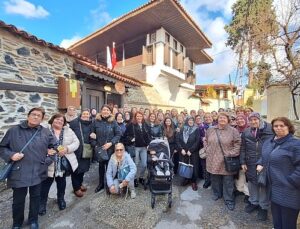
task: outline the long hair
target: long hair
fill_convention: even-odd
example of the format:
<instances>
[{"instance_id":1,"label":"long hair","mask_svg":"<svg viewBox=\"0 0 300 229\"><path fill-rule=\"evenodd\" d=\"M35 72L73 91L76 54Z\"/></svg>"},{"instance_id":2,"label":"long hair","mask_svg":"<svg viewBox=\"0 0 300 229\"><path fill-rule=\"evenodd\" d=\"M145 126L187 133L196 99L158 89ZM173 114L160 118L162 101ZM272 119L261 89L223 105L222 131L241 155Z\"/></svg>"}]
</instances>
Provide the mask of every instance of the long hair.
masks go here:
<instances>
[{"instance_id":1,"label":"long hair","mask_svg":"<svg viewBox=\"0 0 300 229\"><path fill-rule=\"evenodd\" d=\"M144 118L144 114L139 111L137 111L134 115L134 117L132 121L133 124L137 124L137 120L136 119L137 115L141 115L142 117L142 123L146 122L145 121Z\"/></svg>"},{"instance_id":2,"label":"long hair","mask_svg":"<svg viewBox=\"0 0 300 229\"><path fill-rule=\"evenodd\" d=\"M166 117L163 123L164 131L164 135L168 137L166 138L171 138L173 135L175 131L175 126L171 118L168 117L167 119ZM171 124L170 128L168 128L166 124L166 120L170 120Z\"/></svg>"}]
</instances>

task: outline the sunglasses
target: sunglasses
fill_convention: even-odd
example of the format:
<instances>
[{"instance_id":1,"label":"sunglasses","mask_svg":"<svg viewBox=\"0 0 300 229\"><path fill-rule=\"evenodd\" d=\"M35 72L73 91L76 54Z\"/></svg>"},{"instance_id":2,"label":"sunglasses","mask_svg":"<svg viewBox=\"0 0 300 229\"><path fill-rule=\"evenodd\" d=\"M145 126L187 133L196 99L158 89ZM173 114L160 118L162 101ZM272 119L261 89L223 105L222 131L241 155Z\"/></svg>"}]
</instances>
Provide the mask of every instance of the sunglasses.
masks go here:
<instances>
[{"instance_id":1,"label":"sunglasses","mask_svg":"<svg viewBox=\"0 0 300 229\"><path fill-rule=\"evenodd\" d=\"M119 152L117 151L123 151L123 149L116 149L115 151Z\"/></svg>"}]
</instances>

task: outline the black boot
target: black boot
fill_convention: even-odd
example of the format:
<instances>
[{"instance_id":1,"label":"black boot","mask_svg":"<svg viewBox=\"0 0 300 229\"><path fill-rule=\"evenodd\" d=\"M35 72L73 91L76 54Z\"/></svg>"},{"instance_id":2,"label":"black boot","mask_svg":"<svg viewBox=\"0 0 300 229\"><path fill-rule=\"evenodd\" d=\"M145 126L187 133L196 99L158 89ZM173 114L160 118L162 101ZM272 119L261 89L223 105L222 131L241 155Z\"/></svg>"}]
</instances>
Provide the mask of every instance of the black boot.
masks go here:
<instances>
[{"instance_id":1,"label":"black boot","mask_svg":"<svg viewBox=\"0 0 300 229\"><path fill-rule=\"evenodd\" d=\"M204 173L204 177L205 181L203 185L203 188L207 189L211 184L210 177L210 175L205 169Z\"/></svg>"},{"instance_id":2,"label":"black boot","mask_svg":"<svg viewBox=\"0 0 300 229\"><path fill-rule=\"evenodd\" d=\"M139 183L143 185L144 185L145 181L144 178L139 178Z\"/></svg>"},{"instance_id":3,"label":"black boot","mask_svg":"<svg viewBox=\"0 0 300 229\"><path fill-rule=\"evenodd\" d=\"M57 198L57 202L59 209L60 210L64 210L66 207L66 203L64 199L64 193L58 193Z\"/></svg>"},{"instance_id":4,"label":"black boot","mask_svg":"<svg viewBox=\"0 0 300 229\"><path fill-rule=\"evenodd\" d=\"M134 179L134 187L138 187L139 184L137 179Z\"/></svg>"},{"instance_id":5,"label":"black boot","mask_svg":"<svg viewBox=\"0 0 300 229\"><path fill-rule=\"evenodd\" d=\"M45 215L46 213L46 208L47 202L41 200L39 207L39 212L37 213L41 216Z\"/></svg>"},{"instance_id":6,"label":"black boot","mask_svg":"<svg viewBox=\"0 0 300 229\"><path fill-rule=\"evenodd\" d=\"M97 193L104 189L104 185L99 184L96 188L95 191L95 193Z\"/></svg>"}]
</instances>

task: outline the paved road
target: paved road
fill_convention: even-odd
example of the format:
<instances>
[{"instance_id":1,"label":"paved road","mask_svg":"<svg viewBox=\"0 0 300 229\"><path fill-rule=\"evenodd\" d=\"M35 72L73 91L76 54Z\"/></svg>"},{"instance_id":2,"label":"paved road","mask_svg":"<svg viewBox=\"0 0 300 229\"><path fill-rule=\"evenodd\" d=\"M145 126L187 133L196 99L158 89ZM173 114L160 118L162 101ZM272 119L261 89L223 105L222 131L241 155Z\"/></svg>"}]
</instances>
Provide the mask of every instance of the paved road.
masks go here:
<instances>
[{"instance_id":1,"label":"paved road","mask_svg":"<svg viewBox=\"0 0 300 229\"><path fill-rule=\"evenodd\" d=\"M189 187L180 187L178 177L174 181L174 186L173 193L174 205L170 210L167 206L167 199L164 195L158 197L155 208L151 210L150 203L150 195L149 190L145 191L140 187L137 190L137 198L134 200L116 197L109 197L104 193L99 194L92 193L97 184L97 166L94 164L92 168L85 178L88 188L87 195L82 198L75 197L70 187L66 190L67 209L63 211L59 211L55 201L56 190L53 187L49 197L47 215L39 218L40 224L42 229L57 229L84 228L91 229L136 228L143 229L154 228L161 229L170 228L174 229L179 228L185 228L190 229L194 228L213 229L244 229L272 228L270 220L264 223L256 222L256 214L248 214L243 212L244 204L241 197L237 197L237 206L235 211L231 212L226 209L222 200L214 201L211 200L211 190L200 189L196 193ZM12 198L11 191L8 190L0 193L0 229L7 229L11 227L11 206Z\"/></svg>"}]
</instances>

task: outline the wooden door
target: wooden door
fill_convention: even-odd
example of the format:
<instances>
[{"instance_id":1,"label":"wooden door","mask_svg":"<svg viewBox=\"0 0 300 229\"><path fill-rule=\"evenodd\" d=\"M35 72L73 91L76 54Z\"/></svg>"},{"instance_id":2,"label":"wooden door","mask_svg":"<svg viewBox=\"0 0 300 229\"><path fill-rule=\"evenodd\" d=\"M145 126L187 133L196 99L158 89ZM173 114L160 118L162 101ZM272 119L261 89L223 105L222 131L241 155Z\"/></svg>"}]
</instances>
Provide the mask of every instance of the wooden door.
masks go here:
<instances>
[{"instance_id":1,"label":"wooden door","mask_svg":"<svg viewBox=\"0 0 300 229\"><path fill-rule=\"evenodd\" d=\"M101 107L104 103L105 102L104 97L104 92L102 91L87 89L86 90L86 104L87 108L94 108L98 111L99 111Z\"/></svg>"}]
</instances>

